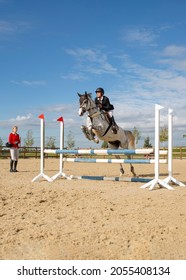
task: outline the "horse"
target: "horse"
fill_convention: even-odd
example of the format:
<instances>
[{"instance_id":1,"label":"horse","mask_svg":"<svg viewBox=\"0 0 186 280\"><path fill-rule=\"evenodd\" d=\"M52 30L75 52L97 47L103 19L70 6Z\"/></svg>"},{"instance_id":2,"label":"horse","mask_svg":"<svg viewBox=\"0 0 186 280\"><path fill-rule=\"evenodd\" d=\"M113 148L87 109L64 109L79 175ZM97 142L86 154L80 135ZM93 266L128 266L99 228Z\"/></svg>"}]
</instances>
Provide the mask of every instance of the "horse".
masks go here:
<instances>
[{"instance_id":1,"label":"horse","mask_svg":"<svg viewBox=\"0 0 186 280\"><path fill-rule=\"evenodd\" d=\"M90 139L88 140L93 140L93 136L92 132L101 140L107 142L109 150L110 149L120 149L118 148L127 149L135 149L135 138L131 131L122 129L122 128L118 126L117 133L113 133L109 120L105 112L96 107L96 105L92 98L90 93L85 92L85 94L83 94L77 93L79 97L79 105L80 103L79 112L79 116L83 116L85 112L86 113L87 113L92 122L92 131L89 130L88 127L83 125L81 128L86 138ZM133 175L133 177L136 177L136 173L135 173L133 165L130 163L130 169ZM121 163L120 165L120 176L124 174L124 169ZM131 155L127 155L127 159L131 159ZM121 157L118 155L114 156L118 159Z\"/></svg>"}]
</instances>

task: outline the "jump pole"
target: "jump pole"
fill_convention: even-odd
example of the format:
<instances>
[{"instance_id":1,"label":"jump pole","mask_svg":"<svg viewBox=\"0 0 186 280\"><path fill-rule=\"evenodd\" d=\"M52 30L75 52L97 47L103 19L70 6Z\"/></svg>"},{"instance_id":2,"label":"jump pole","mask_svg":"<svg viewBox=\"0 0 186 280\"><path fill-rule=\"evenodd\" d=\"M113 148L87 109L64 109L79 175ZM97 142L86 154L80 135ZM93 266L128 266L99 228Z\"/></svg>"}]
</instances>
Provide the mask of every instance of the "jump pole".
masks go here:
<instances>
[{"instance_id":1,"label":"jump pole","mask_svg":"<svg viewBox=\"0 0 186 280\"><path fill-rule=\"evenodd\" d=\"M173 171L172 164L172 150L173 144L172 146L173 140L173 113L172 115L173 110L169 108L168 113L168 177L163 180L164 182L168 184L170 182L171 182L177 185L182 186L186 186L185 184L179 181L175 178L172 175L172 169Z\"/></svg>"},{"instance_id":2,"label":"jump pole","mask_svg":"<svg viewBox=\"0 0 186 280\"><path fill-rule=\"evenodd\" d=\"M79 176L71 175L70 178L73 179L79 179L96 180L112 181L127 182L141 182L145 183L150 181L152 179L148 178L144 178L134 177L132 178L128 177L130 178L120 177L114 177L98 176L91 176L85 175Z\"/></svg>"},{"instance_id":3,"label":"jump pole","mask_svg":"<svg viewBox=\"0 0 186 280\"><path fill-rule=\"evenodd\" d=\"M135 155L139 154L140 155L145 154L149 154L154 153L154 149L150 148L146 149L137 149L133 150L123 149L114 150L110 149L105 150L95 149L85 149L73 150L61 149L57 150L49 149L45 149L44 152L52 154L64 154L83 155L122 155ZM167 155L167 151L161 150L159 152L160 155Z\"/></svg>"},{"instance_id":4,"label":"jump pole","mask_svg":"<svg viewBox=\"0 0 186 280\"><path fill-rule=\"evenodd\" d=\"M64 173L63 172L63 155L61 152L60 156L59 171L57 174L52 177L51 176L52 181L53 181L58 178L63 177L67 178L65 179L71 179ZM64 149L64 121L63 117L58 118L57 120L60 124L60 148L61 150Z\"/></svg>"},{"instance_id":5,"label":"jump pole","mask_svg":"<svg viewBox=\"0 0 186 280\"><path fill-rule=\"evenodd\" d=\"M44 142L45 136L45 129L44 114L42 114L37 118L40 118L40 174L33 179L32 182L34 182L40 179L40 178L44 178L50 182L54 181L50 178L50 177L45 174L44 173L44 146L45 140Z\"/></svg>"},{"instance_id":6,"label":"jump pole","mask_svg":"<svg viewBox=\"0 0 186 280\"><path fill-rule=\"evenodd\" d=\"M85 163L125 163L130 164L128 163L135 164L154 164L155 162L155 160L153 159L104 159L86 158L64 158L63 161L68 162ZM159 163L167 163L167 160L165 159L161 159L160 158Z\"/></svg>"},{"instance_id":7,"label":"jump pole","mask_svg":"<svg viewBox=\"0 0 186 280\"><path fill-rule=\"evenodd\" d=\"M145 188L149 187L149 190L152 190L157 184L163 187L164 187L169 190L173 190L174 189L170 186L164 181L159 179L159 144L160 126L160 110L164 108L164 107L157 104L155 104L155 166L154 164L155 172L155 178L149 182L141 186L140 188Z\"/></svg>"}]
</instances>

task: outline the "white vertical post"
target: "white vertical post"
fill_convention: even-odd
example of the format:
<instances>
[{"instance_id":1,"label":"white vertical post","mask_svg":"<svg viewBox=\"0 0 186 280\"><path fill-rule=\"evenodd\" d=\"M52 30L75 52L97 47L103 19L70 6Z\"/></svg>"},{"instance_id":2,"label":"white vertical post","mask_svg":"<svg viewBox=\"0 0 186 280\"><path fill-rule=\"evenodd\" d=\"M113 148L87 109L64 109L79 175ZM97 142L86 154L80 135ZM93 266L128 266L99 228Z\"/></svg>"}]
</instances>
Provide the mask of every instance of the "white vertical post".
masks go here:
<instances>
[{"instance_id":1,"label":"white vertical post","mask_svg":"<svg viewBox=\"0 0 186 280\"><path fill-rule=\"evenodd\" d=\"M160 110L165 108L157 104L155 104L155 166L154 164L155 170L154 168L155 174L155 178L149 182L140 187L142 188L146 188L149 187L149 190L152 190L158 183L160 187L161 186L166 188L170 190L172 190L174 189L163 181L159 179L159 140L160 132L159 134L160 126Z\"/></svg>"},{"instance_id":2,"label":"white vertical post","mask_svg":"<svg viewBox=\"0 0 186 280\"><path fill-rule=\"evenodd\" d=\"M63 177L67 178L68 179L72 179L69 177L64 173L63 172L63 164L64 166L63 157L63 153L60 153L60 161L59 172L51 178L53 181L58 178ZM61 117L56 120L59 122L60 122L60 150L63 150L64 148L64 121L63 117Z\"/></svg>"},{"instance_id":3,"label":"white vertical post","mask_svg":"<svg viewBox=\"0 0 186 280\"><path fill-rule=\"evenodd\" d=\"M163 107L159 105L156 104L155 107L155 180L157 181L159 178L159 153L160 143L159 145L160 141L159 142L160 135L160 131L159 133L160 127L160 110L164 108Z\"/></svg>"},{"instance_id":4,"label":"white vertical post","mask_svg":"<svg viewBox=\"0 0 186 280\"><path fill-rule=\"evenodd\" d=\"M173 170L172 165L172 160L173 136L173 116L172 114L173 110L169 108L168 113L168 177L163 180L165 182L168 184L170 182L171 182L177 185L181 186L185 186L185 184L184 184L173 177L172 170Z\"/></svg>"},{"instance_id":5,"label":"white vertical post","mask_svg":"<svg viewBox=\"0 0 186 280\"><path fill-rule=\"evenodd\" d=\"M40 117L40 174L33 179L32 182L34 182L41 178L44 178L50 182L52 182L52 179L48 176L44 174L44 148L45 138L44 140L45 136L45 127L44 118L44 114L43 114L38 117L39 119Z\"/></svg>"}]
</instances>

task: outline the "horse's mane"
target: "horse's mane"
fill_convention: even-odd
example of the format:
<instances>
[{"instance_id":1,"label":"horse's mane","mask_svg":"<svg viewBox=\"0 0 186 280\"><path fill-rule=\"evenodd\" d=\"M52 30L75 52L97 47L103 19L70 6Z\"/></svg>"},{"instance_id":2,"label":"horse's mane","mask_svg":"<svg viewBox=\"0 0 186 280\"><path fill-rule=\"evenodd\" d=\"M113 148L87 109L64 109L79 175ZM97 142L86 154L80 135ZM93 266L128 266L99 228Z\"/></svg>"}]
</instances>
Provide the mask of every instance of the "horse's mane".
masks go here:
<instances>
[{"instance_id":1,"label":"horse's mane","mask_svg":"<svg viewBox=\"0 0 186 280\"><path fill-rule=\"evenodd\" d=\"M87 93L88 97L90 97L92 100L92 93Z\"/></svg>"},{"instance_id":2,"label":"horse's mane","mask_svg":"<svg viewBox=\"0 0 186 280\"><path fill-rule=\"evenodd\" d=\"M92 97L92 93L89 93L85 92L85 94L80 94L78 93L79 96L82 101L85 99L83 98L88 98L91 102L95 103Z\"/></svg>"},{"instance_id":3,"label":"horse's mane","mask_svg":"<svg viewBox=\"0 0 186 280\"><path fill-rule=\"evenodd\" d=\"M95 103L95 102L92 97L92 93L87 93L87 95L91 102Z\"/></svg>"}]
</instances>

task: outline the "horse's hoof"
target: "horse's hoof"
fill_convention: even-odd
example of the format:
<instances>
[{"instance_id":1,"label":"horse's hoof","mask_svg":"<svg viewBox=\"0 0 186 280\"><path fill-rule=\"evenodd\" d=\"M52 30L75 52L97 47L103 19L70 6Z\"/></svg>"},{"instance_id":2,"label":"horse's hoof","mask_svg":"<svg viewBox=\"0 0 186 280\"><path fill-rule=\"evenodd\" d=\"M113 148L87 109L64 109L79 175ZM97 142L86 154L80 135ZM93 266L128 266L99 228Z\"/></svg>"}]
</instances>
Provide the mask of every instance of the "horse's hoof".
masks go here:
<instances>
[{"instance_id":1,"label":"horse's hoof","mask_svg":"<svg viewBox=\"0 0 186 280\"><path fill-rule=\"evenodd\" d=\"M93 140L97 145L99 143L99 139L98 138L94 138Z\"/></svg>"},{"instance_id":2,"label":"horse's hoof","mask_svg":"<svg viewBox=\"0 0 186 280\"><path fill-rule=\"evenodd\" d=\"M120 176L121 176L125 173L123 169L121 167L120 172Z\"/></svg>"}]
</instances>

